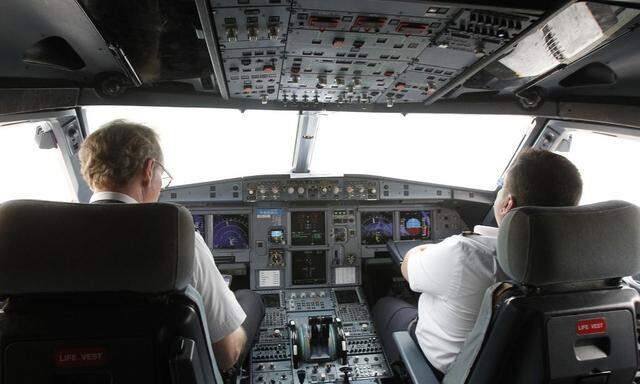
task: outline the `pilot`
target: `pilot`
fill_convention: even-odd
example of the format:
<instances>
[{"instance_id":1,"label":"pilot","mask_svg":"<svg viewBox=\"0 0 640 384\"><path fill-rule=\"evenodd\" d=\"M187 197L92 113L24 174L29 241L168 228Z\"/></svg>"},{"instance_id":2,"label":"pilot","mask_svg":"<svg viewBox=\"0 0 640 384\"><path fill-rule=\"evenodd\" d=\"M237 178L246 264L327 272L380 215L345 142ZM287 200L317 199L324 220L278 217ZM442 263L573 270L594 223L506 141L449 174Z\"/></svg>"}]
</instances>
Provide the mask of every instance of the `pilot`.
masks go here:
<instances>
[{"instance_id":1,"label":"pilot","mask_svg":"<svg viewBox=\"0 0 640 384\"><path fill-rule=\"evenodd\" d=\"M408 281L411 290L421 293L417 307L394 297L383 297L376 304L373 310L374 321L381 334L381 340L391 362L396 362L400 359L392 337L393 332L415 329L415 336L434 373L441 379L457 356L468 334L474 326L486 289L495 283L509 278L500 270L496 257L498 227L475 226L474 233L452 236L439 243L419 246L408 251L403 260L401 267L402 276ZM566 158L548 151L529 149L522 152L508 171L503 188L498 192L493 209L498 226L509 211L519 206L574 206L578 204L582 193L582 180L577 168Z\"/></svg>"},{"instance_id":2,"label":"pilot","mask_svg":"<svg viewBox=\"0 0 640 384\"><path fill-rule=\"evenodd\" d=\"M80 152L81 169L84 178L94 193L89 202L94 203L150 203L157 202L164 182L166 187L171 180L163 165L163 154L156 133L146 126L122 120L116 120L106 124L92 134L83 142ZM196 231L195 240L195 258L192 281L192 285L201 295L205 309L209 332L217 362L222 372L229 372L238 367L249 349L264 315L264 306L258 294L248 290L239 290L234 294L227 286L215 264L213 257L200 234Z\"/></svg>"}]
</instances>

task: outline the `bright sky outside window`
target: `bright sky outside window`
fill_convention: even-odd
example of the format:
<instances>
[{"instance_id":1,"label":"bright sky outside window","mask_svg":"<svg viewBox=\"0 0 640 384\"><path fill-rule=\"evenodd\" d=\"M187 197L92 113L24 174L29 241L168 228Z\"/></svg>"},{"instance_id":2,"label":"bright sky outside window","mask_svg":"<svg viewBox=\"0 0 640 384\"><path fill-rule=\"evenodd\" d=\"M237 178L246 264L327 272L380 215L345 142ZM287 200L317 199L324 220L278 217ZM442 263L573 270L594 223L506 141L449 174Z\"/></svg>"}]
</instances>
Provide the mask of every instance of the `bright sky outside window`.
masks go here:
<instances>
[{"instance_id":1,"label":"bright sky outside window","mask_svg":"<svg viewBox=\"0 0 640 384\"><path fill-rule=\"evenodd\" d=\"M59 149L39 149L34 138L37 126L41 123L16 123L18 124L0 126L0 171L2 187L0 189L0 202L17 199L33 199L57 201L74 201L75 197Z\"/></svg>"}]
</instances>

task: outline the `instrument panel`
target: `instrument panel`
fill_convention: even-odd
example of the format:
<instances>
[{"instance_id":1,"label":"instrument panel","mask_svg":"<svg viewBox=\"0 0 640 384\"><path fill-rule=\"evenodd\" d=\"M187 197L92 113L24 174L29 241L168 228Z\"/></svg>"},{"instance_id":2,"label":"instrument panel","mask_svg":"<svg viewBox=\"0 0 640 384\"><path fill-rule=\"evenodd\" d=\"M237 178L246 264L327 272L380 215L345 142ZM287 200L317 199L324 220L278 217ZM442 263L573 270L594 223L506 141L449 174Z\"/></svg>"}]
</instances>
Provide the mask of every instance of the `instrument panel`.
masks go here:
<instances>
[{"instance_id":1,"label":"instrument panel","mask_svg":"<svg viewBox=\"0 0 640 384\"><path fill-rule=\"evenodd\" d=\"M467 220L474 223L480 222L490 207L492 196L488 193L460 190L449 187L382 178L355 176L295 179L283 176L265 176L175 187L162 192L161 201L177 202L187 206L193 212L195 224L219 264L243 264L242 270L249 275L251 289L260 290L287 289L309 287L338 287L361 284L362 264L367 259L390 257L386 246L388 241L405 241L418 240L435 242L468 229Z\"/></svg>"},{"instance_id":2,"label":"instrument panel","mask_svg":"<svg viewBox=\"0 0 640 384\"><path fill-rule=\"evenodd\" d=\"M262 295L266 313L250 355L250 382L256 384L297 384L331 382L379 383L380 379L391 378L393 373L381 344L361 285L364 265L388 256L387 241L420 240L435 242L468 229L465 219L466 211L478 206L483 213L491 206L485 194L457 190L446 187L376 178L356 177L309 179L263 178L224 181L179 187L163 192L163 201L176 201L186 205L192 212L196 226L210 248L218 266L238 266L249 275L250 288Z\"/></svg>"},{"instance_id":3,"label":"instrument panel","mask_svg":"<svg viewBox=\"0 0 640 384\"><path fill-rule=\"evenodd\" d=\"M317 104L327 103L350 104L387 104L424 101L467 68L512 40L540 17L540 11L510 10L497 7L470 7L458 5L411 1L396 2L373 0L344 1L328 0L212 0L212 19L218 39L217 43L231 98L269 102Z\"/></svg>"},{"instance_id":4,"label":"instrument panel","mask_svg":"<svg viewBox=\"0 0 640 384\"><path fill-rule=\"evenodd\" d=\"M363 260L370 258L387 257L386 243L391 240L420 240L436 242L451 235L460 233L469 228L456 211L436 204L416 205L386 205L379 207L351 204L338 207L327 206L303 207L285 205L268 208L225 207L222 212L214 207L192 207L194 222L218 262L233 263L249 263L251 289L276 289L312 286L340 286L361 283L361 265Z\"/></svg>"}]
</instances>

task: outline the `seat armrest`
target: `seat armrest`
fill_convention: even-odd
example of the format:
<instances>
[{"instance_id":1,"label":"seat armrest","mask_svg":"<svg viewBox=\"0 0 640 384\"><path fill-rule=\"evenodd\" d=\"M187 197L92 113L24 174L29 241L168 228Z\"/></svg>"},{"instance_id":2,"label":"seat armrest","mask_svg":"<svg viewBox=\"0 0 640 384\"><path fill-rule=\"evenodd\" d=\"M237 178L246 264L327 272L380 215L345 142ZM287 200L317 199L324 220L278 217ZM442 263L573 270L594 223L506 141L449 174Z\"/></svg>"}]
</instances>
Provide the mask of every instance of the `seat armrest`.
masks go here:
<instances>
[{"instance_id":1,"label":"seat armrest","mask_svg":"<svg viewBox=\"0 0 640 384\"><path fill-rule=\"evenodd\" d=\"M413 384L439 384L439 382L429 365L419 346L415 342L407 331L393 332L393 337L403 362L412 380Z\"/></svg>"}]
</instances>

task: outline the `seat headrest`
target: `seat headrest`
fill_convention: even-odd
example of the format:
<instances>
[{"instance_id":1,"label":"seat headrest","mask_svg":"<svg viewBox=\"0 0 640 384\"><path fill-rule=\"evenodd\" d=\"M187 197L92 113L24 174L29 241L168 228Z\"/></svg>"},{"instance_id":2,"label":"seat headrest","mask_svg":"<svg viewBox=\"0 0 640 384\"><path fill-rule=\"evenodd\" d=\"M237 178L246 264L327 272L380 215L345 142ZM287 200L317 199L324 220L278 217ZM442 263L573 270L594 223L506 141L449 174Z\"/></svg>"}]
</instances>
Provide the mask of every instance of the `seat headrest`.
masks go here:
<instances>
[{"instance_id":1,"label":"seat headrest","mask_svg":"<svg viewBox=\"0 0 640 384\"><path fill-rule=\"evenodd\" d=\"M575 207L523 207L515 209L506 215L500 227L498 242L498 260L505 273L518 282L537 286L610 279L633 275L640 271L640 212L637 206L623 201L610 201L590 205Z\"/></svg>"},{"instance_id":2,"label":"seat headrest","mask_svg":"<svg viewBox=\"0 0 640 384\"><path fill-rule=\"evenodd\" d=\"M184 289L190 282L193 267L194 249L194 225L189 210L177 205L164 203L144 204L86 204L23 200L16 200L0 205L0 296L48 293L82 293L115 292L158 293Z\"/></svg>"}]
</instances>

